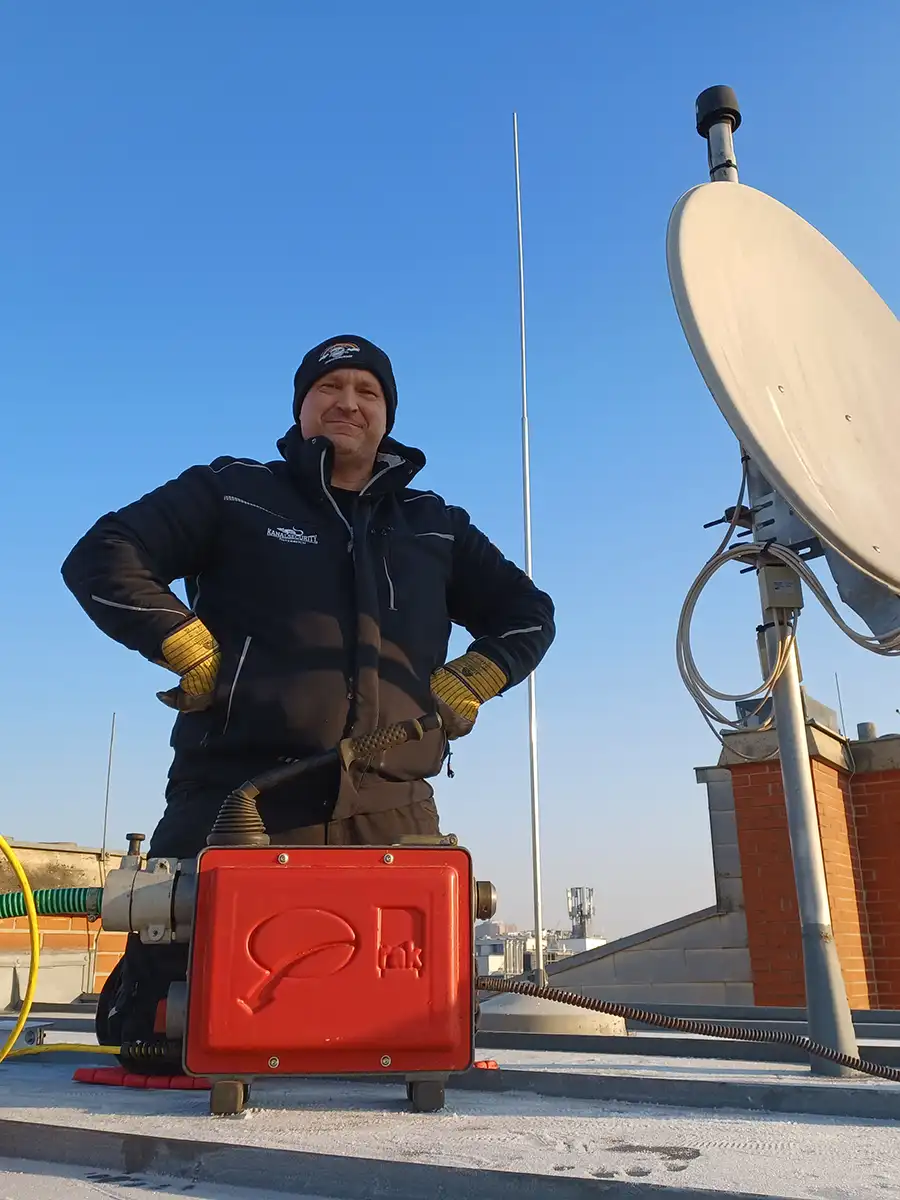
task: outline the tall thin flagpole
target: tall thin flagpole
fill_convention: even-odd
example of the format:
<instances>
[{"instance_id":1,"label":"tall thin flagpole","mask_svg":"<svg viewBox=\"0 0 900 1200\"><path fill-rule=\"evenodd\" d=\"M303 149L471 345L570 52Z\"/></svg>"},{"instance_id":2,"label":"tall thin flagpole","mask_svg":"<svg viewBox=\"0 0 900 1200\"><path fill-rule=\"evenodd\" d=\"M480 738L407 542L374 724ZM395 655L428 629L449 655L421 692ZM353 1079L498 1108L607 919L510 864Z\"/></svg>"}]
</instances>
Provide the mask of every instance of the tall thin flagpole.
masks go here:
<instances>
[{"instance_id":1,"label":"tall thin flagpole","mask_svg":"<svg viewBox=\"0 0 900 1200\"><path fill-rule=\"evenodd\" d=\"M527 394L525 303L522 216L517 113L513 113L513 124L517 219L522 412L522 464L525 553L525 570L530 578L533 574L529 430ZM540 839L536 690L534 672L528 677L529 753L531 797L535 946L534 973L535 983L544 984L547 979L544 961Z\"/></svg>"}]
</instances>

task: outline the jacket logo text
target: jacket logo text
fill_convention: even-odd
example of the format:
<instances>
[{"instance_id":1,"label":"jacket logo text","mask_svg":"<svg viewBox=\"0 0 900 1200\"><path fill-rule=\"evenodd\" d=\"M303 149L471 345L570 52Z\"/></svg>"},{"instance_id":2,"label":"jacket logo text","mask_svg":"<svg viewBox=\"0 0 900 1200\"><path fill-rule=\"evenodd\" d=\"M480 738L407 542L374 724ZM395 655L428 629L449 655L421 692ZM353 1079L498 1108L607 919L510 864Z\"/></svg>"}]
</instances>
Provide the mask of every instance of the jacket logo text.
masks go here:
<instances>
[{"instance_id":1,"label":"jacket logo text","mask_svg":"<svg viewBox=\"0 0 900 1200\"><path fill-rule=\"evenodd\" d=\"M301 545L309 545L318 543L318 539L316 534L308 534L301 530L289 527L283 527L275 528L269 527L267 530L267 536L275 538L283 542Z\"/></svg>"}]
</instances>

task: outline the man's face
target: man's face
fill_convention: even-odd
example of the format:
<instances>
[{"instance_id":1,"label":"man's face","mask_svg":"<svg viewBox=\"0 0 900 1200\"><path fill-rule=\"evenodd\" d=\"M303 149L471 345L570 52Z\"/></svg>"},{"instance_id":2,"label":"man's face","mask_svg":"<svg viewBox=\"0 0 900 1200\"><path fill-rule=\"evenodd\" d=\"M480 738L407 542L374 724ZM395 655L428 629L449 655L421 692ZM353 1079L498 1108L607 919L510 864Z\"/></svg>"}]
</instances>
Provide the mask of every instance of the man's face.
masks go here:
<instances>
[{"instance_id":1,"label":"man's face","mask_svg":"<svg viewBox=\"0 0 900 1200\"><path fill-rule=\"evenodd\" d=\"M382 388L376 376L365 370L341 368L322 376L309 391L303 401L300 413L301 432L306 440L318 435L327 437L334 444L336 453L356 457L374 457L386 431L387 410Z\"/></svg>"}]
</instances>

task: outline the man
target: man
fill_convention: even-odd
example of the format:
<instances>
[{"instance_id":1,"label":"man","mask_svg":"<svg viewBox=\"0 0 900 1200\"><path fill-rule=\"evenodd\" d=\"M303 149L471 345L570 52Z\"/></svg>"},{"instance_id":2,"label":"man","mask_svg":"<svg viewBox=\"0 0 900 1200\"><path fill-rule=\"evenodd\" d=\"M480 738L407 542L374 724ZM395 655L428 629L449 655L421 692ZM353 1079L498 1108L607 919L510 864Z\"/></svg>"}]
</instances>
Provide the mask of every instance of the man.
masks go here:
<instances>
[{"instance_id":1,"label":"man","mask_svg":"<svg viewBox=\"0 0 900 1200\"><path fill-rule=\"evenodd\" d=\"M61 568L65 582L102 632L180 676L179 684L158 697L176 711L166 809L149 845L150 856L192 857L203 848L222 801L233 787L277 762L323 752L345 737L439 710L445 728L387 753L359 778L334 767L262 795L259 808L272 839L282 844L389 844L409 833L437 834L440 824L428 778L440 773L450 739L469 732L482 703L518 684L538 665L555 636L553 603L472 524L466 512L409 485L425 463L424 455L391 439L398 395L390 359L362 337L347 335L326 340L305 356L294 379L294 424L278 445L282 460L266 463L226 457L195 467L120 511L106 515L76 545ZM185 947L145 947L133 936L97 1017L101 1040L151 1040L159 1001L186 969ZM451 622L464 626L474 639L465 656L445 664ZM169 587L185 579L187 606Z\"/></svg>"}]
</instances>

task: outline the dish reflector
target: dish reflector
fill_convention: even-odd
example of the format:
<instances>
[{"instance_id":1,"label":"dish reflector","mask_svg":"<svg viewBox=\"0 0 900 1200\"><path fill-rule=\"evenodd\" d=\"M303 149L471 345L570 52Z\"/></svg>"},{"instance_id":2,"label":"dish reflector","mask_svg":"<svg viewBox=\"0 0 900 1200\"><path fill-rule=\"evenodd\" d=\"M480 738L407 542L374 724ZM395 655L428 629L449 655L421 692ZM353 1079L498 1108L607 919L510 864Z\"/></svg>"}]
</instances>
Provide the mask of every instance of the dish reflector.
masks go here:
<instances>
[{"instance_id":1,"label":"dish reflector","mask_svg":"<svg viewBox=\"0 0 900 1200\"><path fill-rule=\"evenodd\" d=\"M762 192L737 183L714 183L698 186L679 200L672 213L667 234L668 273L677 312L692 352L705 381L732 430L771 483L820 537L868 575L900 591L900 322L866 280L832 244L793 211Z\"/></svg>"}]
</instances>

